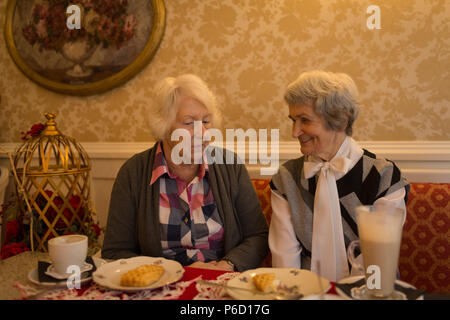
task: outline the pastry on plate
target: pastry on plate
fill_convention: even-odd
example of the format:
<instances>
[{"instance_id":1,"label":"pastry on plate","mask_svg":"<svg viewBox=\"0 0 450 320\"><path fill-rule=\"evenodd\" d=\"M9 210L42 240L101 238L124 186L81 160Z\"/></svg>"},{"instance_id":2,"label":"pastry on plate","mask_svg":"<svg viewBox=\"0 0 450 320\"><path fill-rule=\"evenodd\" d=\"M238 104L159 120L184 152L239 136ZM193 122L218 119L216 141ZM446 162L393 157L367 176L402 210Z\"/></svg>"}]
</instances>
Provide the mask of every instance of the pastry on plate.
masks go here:
<instances>
[{"instance_id":1,"label":"pastry on plate","mask_svg":"<svg viewBox=\"0 0 450 320\"><path fill-rule=\"evenodd\" d=\"M253 281L257 289L263 292L271 292L276 291L279 280L276 279L275 274L276 273L260 273L262 274L257 274L253 276Z\"/></svg>"},{"instance_id":2,"label":"pastry on plate","mask_svg":"<svg viewBox=\"0 0 450 320\"><path fill-rule=\"evenodd\" d=\"M164 272L164 267L157 265L142 265L123 274L121 277L120 286L137 287L144 287L149 285L159 280Z\"/></svg>"}]
</instances>

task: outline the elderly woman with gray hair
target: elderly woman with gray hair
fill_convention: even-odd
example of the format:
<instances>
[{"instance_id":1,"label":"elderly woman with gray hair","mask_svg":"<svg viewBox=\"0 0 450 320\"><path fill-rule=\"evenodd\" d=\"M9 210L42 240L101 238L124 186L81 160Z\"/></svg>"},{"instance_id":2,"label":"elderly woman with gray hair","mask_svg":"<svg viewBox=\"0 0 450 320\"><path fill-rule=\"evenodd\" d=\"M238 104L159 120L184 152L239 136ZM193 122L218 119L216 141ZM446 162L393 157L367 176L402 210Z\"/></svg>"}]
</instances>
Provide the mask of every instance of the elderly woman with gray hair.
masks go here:
<instances>
[{"instance_id":1,"label":"elderly woman with gray hair","mask_svg":"<svg viewBox=\"0 0 450 320\"><path fill-rule=\"evenodd\" d=\"M149 114L151 132L158 140L152 148L132 157L121 168L112 189L107 226L102 254L104 258L118 259L142 255L160 257L176 260L183 265L203 268L241 271L258 267L269 251L267 242L268 228L257 196L245 167L236 161L232 164L225 164L226 161L214 161L210 158L213 152L206 152L208 144L203 137L209 129L219 124L220 116L215 97L206 84L198 76L187 74L175 78L167 77L156 86L154 109ZM177 130L185 133L183 144L192 148L179 148L178 138L172 141L172 134ZM200 161L195 161L194 154L200 154Z\"/></svg>"},{"instance_id":2,"label":"elderly woman with gray hair","mask_svg":"<svg viewBox=\"0 0 450 320\"><path fill-rule=\"evenodd\" d=\"M358 238L355 209L359 205L384 204L401 208L406 212L405 205L409 186L399 169L392 161L386 160L360 147L356 141L351 138L352 126L358 115L359 108L357 87L348 75L321 71L303 72L297 80L289 85L284 97L289 107L289 117L292 122L292 136L299 140L303 157L285 162L273 177L271 183L272 194L271 199L273 213L269 233L269 244L272 255L272 263L274 267L290 267L310 269L332 281L337 281L350 275L346 249L350 242Z\"/></svg>"}]
</instances>

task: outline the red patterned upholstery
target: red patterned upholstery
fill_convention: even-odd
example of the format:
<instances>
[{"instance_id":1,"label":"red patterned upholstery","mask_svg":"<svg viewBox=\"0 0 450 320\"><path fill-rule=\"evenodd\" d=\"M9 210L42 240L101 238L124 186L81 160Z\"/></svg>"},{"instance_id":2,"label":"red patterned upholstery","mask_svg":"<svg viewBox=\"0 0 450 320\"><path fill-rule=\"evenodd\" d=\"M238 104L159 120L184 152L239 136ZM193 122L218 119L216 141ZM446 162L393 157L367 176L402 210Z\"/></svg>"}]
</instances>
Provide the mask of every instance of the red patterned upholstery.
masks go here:
<instances>
[{"instance_id":1,"label":"red patterned upholstery","mask_svg":"<svg viewBox=\"0 0 450 320\"><path fill-rule=\"evenodd\" d=\"M270 225L271 218L272 214L271 201L270 181L271 180L259 179L251 179L259 199L263 212L268 224Z\"/></svg>"},{"instance_id":2,"label":"red patterned upholstery","mask_svg":"<svg viewBox=\"0 0 450 320\"><path fill-rule=\"evenodd\" d=\"M450 293L450 184L418 183L412 183L407 205L407 218L403 229L401 250L400 254L399 265L401 279L431 293Z\"/></svg>"},{"instance_id":3,"label":"red patterned upholstery","mask_svg":"<svg viewBox=\"0 0 450 320\"><path fill-rule=\"evenodd\" d=\"M270 225L271 218L272 214L271 201L270 180L260 179L252 179L252 182L256 191L258 198L259 198L263 213L267 221L268 225ZM270 252L261 265L261 267L271 267L271 255Z\"/></svg>"},{"instance_id":4,"label":"red patterned upholstery","mask_svg":"<svg viewBox=\"0 0 450 320\"><path fill-rule=\"evenodd\" d=\"M408 199L407 208L407 216L403 231L399 265L401 279L430 293L450 293L450 184L425 183L427 184L411 183L411 188ZM270 180L260 179L253 179L252 181L262 206L263 212L269 224L271 219L272 211L270 199ZM271 266L271 254L262 263L263 268Z\"/></svg>"}]
</instances>

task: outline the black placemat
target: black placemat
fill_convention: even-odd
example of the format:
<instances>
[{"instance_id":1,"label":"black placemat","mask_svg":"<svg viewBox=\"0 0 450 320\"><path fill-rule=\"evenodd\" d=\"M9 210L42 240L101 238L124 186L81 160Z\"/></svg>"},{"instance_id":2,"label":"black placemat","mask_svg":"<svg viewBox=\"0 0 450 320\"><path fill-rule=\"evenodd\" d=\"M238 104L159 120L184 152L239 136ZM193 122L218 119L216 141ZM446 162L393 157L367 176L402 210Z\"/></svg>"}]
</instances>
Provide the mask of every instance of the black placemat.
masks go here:
<instances>
[{"instance_id":1,"label":"black placemat","mask_svg":"<svg viewBox=\"0 0 450 320\"><path fill-rule=\"evenodd\" d=\"M428 293L424 294L424 300L450 300L450 294L439 294Z\"/></svg>"},{"instance_id":2,"label":"black placemat","mask_svg":"<svg viewBox=\"0 0 450 320\"><path fill-rule=\"evenodd\" d=\"M50 276L45 273L50 265L51 265L51 263L43 261L38 261L38 274L39 282L48 282L55 283L63 281L65 281L65 279L58 279ZM96 267L94 262L91 256L86 257L86 262L94 266L93 267L92 269L81 274L81 279L84 279L92 276L92 273L96 271Z\"/></svg>"},{"instance_id":3,"label":"black placemat","mask_svg":"<svg viewBox=\"0 0 450 320\"><path fill-rule=\"evenodd\" d=\"M408 300L415 300L419 298L420 296L425 294L426 292L422 290L411 288L407 288L400 285L396 283L394 287L395 289L396 290L401 292L405 294ZM348 297L352 297L351 293L351 289L355 287L359 287L365 284L365 278L363 278L355 282L346 284L340 283L336 283L335 286L344 292Z\"/></svg>"}]
</instances>

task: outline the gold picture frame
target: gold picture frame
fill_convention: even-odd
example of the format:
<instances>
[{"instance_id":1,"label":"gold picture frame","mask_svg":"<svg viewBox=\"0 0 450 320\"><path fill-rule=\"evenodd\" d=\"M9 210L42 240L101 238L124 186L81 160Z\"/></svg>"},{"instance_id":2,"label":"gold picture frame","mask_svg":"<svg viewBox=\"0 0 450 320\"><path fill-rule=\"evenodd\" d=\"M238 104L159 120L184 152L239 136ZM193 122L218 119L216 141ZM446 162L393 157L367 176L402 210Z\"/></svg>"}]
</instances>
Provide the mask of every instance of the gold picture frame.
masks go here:
<instances>
[{"instance_id":1,"label":"gold picture frame","mask_svg":"<svg viewBox=\"0 0 450 320\"><path fill-rule=\"evenodd\" d=\"M123 1L127 7L126 13L121 13L125 18L117 18L117 14L112 18L107 17L108 12L102 15L103 8L97 11L93 8L99 3L86 0L73 1L81 4L85 1L91 8L81 6L83 21L89 21L89 25L83 25L86 35L91 27L94 32L83 37L85 43L89 42L90 49L86 49L87 45L78 45L83 40L73 40L65 41L58 39L51 27L44 25L59 20L52 16L56 10L48 7L59 1L43 0L38 1L28 0L8 0L5 23L4 34L7 47L12 59L21 71L34 82L50 90L60 93L79 96L84 96L102 93L122 85L139 73L152 59L161 43L165 28L165 8L163 0L141 0ZM124 19L129 32L126 36L121 35L110 38L98 36L99 30L112 33L107 27L111 26L115 27L120 26L124 30ZM71 37L77 37L77 33L72 33ZM84 57L84 61L80 62L80 56ZM72 54L67 57L67 53Z\"/></svg>"}]
</instances>

